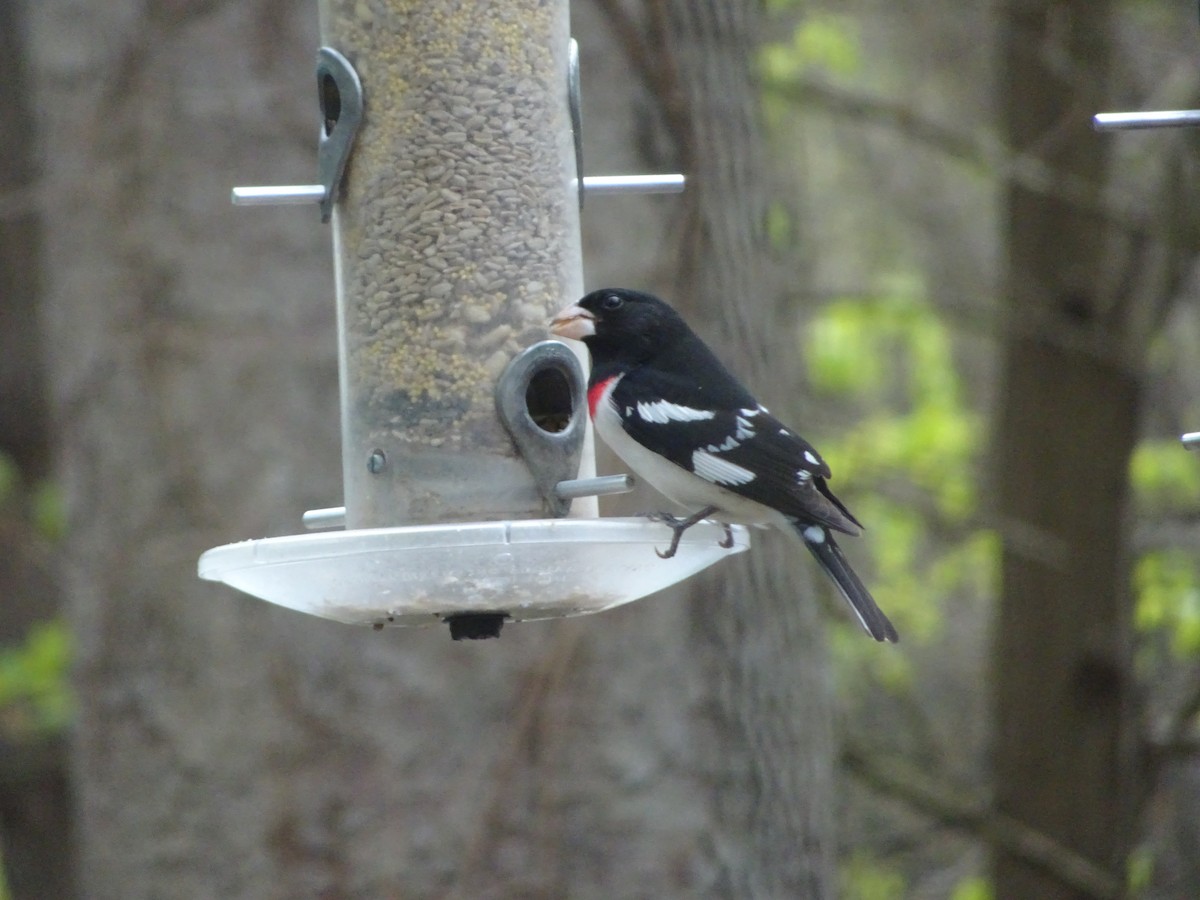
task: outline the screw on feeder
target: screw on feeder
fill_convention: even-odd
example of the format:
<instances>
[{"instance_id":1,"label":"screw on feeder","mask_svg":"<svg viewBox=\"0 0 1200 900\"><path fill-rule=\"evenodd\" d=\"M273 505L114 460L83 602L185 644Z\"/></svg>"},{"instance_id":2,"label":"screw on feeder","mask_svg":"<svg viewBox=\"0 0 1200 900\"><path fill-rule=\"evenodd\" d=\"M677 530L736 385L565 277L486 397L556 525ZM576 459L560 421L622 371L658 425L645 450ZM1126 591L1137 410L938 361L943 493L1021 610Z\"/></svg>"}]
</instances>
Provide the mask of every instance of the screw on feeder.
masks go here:
<instances>
[{"instance_id":1,"label":"screw on feeder","mask_svg":"<svg viewBox=\"0 0 1200 900\"><path fill-rule=\"evenodd\" d=\"M372 474L380 474L386 469L387 461L386 453L381 449L376 448L370 454L367 461L367 469Z\"/></svg>"}]
</instances>

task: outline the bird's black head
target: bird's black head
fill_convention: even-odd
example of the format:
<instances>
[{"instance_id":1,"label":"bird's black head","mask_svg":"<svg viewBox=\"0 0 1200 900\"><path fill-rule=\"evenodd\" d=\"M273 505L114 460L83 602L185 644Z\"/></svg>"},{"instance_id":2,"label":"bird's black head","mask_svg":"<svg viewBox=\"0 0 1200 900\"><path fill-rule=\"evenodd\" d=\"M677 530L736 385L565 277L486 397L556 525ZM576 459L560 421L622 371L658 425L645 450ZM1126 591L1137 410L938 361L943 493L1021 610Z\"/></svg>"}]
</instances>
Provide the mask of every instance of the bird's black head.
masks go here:
<instances>
[{"instance_id":1,"label":"bird's black head","mask_svg":"<svg viewBox=\"0 0 1200 900\"><path fill-rule=\"evenodd\" d=\"M576 304L561 311L551 322L551 331L557 335L584 341L588 346L594 360L613 361L619 360L631 363L642 362L691 333L679 314L663 301L647 293L627 289L608 288L590 292Z\"/></svg>"}]
</instances>

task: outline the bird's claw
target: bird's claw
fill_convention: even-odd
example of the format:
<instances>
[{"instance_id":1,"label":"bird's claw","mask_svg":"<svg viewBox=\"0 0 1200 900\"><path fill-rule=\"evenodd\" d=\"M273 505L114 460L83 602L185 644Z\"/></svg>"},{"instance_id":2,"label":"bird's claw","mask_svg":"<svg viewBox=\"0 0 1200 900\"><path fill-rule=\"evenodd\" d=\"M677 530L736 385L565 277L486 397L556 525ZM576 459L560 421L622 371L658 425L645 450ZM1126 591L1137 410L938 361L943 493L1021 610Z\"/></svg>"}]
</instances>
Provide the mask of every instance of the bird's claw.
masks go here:
<instances>
[{"instance_id":1,"label":"bird's claw","mask_svg":"<svg viewBox=\"0 0 1200 900\"><path fill-rule=\"evenodd\" d=\"M692 515L685 518L678 517L664 512L653 513L646 516L652 521L661 522L671 529L673 533L671 543L665 552L655 549L656 555L663 559L669 559L676 555L683 533L689 528L716 512L716 506L709 506ZM725 538L718 543L722 548L727 549L733 546L733 537L731 528L728 524L722 523L725 533Z\"/></svg>"},{"instance_id":2,"label":"bird's claw","mask_svg":"<svg viewBox=\"0 0 1200 900\"><path fill-rule=\"evenodd\" d=\"M727 523L721 523L724 530L724 538L717 545L723 549L731 549L734 545L734 537L731 525Z\"/></svg>"}]
</instances>

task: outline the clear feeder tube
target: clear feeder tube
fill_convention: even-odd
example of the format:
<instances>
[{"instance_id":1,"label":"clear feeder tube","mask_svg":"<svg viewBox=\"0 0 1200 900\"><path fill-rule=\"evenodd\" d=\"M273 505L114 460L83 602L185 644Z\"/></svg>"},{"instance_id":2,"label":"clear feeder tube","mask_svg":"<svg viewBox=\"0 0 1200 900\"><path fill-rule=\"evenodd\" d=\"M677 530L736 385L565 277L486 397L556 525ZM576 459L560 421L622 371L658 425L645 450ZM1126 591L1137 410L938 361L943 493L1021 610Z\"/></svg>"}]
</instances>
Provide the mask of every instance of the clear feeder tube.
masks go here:
<instances>
[{"instance_id":1,"label":"clear feeder tube","mask_svg":"<svg viewBox=\"0 0 1200 900\"><path fill-rule=\"evenodd\" d=\"M546 507L532 475L497 416L494 397L496 380L517 352L547 337L546 321L560 307L583 294L576 163L567 92L569 28L567 0L497 0L466 4L413 0L320 0L322 41L347 57L361 78L365 111L332 220L338 305L345 503L347 528L544 517ZM576 501L573 513L595 514L595 501ZM585 446L582 475L592 474L591 446Z\"/></svg>"}]
</instances>

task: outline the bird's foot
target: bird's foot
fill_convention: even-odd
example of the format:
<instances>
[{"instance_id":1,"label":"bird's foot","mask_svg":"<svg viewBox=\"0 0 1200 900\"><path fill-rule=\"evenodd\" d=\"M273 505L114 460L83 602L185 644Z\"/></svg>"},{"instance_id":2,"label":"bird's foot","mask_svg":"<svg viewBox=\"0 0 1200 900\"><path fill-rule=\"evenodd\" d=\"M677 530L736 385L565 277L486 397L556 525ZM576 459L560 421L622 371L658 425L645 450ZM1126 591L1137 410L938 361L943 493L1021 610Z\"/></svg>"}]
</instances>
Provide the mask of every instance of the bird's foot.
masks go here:
<instances>
[{"instance_id":1,"label":"bird's foot","mask_svg":"<svg viewBox=\"0 0 1200 900\"><path fill-rule=\"evenodd\" d=\"M661 551L656 548L655 552L662 559L670 559L676 554L683 534L686 530L714 513L718 509L714 506L709 506L686 518L682 518L663 512L655 513L647 517L654 521L659 521L667 525L673 532L671 543L665 552ZM724 525L725 531L725 539L719 544L724 548L731 547L733 542L732 531L728 525Z\"/></svg>"},{"instance_id":2,"label":"bird's foot","mask_svg":"<svg viewBox=\"0 0 1200 900\"><path fill-rule=\"evenodd\" d=\"M731 525L728 523L721 522L724 532L724 538L717 545L723 549L731 549L734 544L734 537Z\"/></svg>"}]
</instances>

